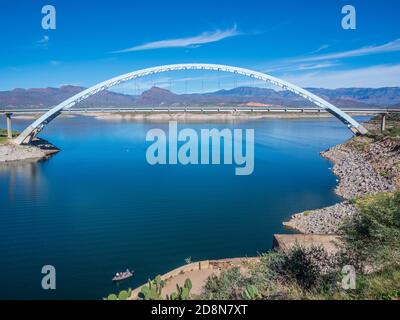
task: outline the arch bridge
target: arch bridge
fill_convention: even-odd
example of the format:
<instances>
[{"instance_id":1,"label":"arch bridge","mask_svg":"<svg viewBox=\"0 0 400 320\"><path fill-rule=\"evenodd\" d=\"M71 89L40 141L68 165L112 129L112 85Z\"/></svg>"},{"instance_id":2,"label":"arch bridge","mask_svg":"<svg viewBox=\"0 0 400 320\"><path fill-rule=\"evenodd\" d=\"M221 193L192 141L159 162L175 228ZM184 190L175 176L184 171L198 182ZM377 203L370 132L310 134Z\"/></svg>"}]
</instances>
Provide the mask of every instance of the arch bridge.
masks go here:
<instances>
[{"instance_id":1,"label":"arch bridge","mask_svg":"<svg viewBox=\"0 0 400 320\"><path fill-rule=\"evenodd\" d=\"M327 111L344 123L355 135L363 135L368 132L363 126L347 114L327 101L316 95L300 87L280 79L267 74L243 68L231 66L215 64L190 63L188 64L177 64L160 66L148 68L124 74L102 82L89 88L84 90L59 104L48 111L27 127L14 141L17 144L23 144L28 143L51 121L59 115L63 110L67 110L73 107L80 102L99 92L103 91L127 81L159 73L181 70L204 70L228 72L245 76L263 81L294 93L312 102L318 107Z\"/></svg>"}]
</instances>

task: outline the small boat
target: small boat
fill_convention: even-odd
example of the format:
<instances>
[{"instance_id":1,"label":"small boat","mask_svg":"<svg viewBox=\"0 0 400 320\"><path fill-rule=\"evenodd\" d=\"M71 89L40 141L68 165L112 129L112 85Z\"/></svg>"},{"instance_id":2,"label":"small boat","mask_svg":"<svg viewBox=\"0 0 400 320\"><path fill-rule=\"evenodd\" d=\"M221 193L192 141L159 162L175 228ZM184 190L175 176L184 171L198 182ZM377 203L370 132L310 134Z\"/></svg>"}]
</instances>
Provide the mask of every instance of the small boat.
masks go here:
<instances>
[{"instance_id":1,"label":"small boat","mask_svg":"<svg viewBox=\"0 0 400 320\"><path fill-rule=\"evenodd\" d=\"M126 271L122 272L118 272L112 279L112 281L121 281L129 278L133 276L134 274L134 272L127 269Z\"/></svg>"}]
</instances>

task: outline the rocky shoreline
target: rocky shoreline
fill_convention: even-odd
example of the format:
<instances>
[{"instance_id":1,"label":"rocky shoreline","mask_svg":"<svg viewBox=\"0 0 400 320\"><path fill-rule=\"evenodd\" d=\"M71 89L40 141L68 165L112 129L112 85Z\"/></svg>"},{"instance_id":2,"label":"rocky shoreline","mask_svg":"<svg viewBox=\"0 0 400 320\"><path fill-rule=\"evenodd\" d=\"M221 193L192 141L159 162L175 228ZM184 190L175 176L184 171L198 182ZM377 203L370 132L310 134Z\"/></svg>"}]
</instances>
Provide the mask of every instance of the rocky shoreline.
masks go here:
<instances>
[{"instance_id":1,"label":"rocky shoreline","mask_svg":"<svg viewBox=\"0 0 400 320\"><path fill-rule=\"evenodd\" d=\"M356 208L348 202L344 201L335 205L316 210L301 212L303 213L294 214L288 222L283 222L283 225L288 228L293 229L301 233L305 234L328 235L335 235L339 233L339 228L342 222L345 219L356 213Z\"/></svg>"},{"instance_id":2,"label":"rocky shoreline","mask_svg":"<svg viewBox=\"0 0 400 320\"><path fill-rule=\"evenodd\" d=\"M52 155L59 152L59 149L47 141L39 138L35 138L30 145L17 145L11 142L7 142L0 145L0 163L5 163L19 161L37 161L49 158Z\"/></svg>"},{"instance_id":3,"label":"rocky shoreline","mask_svg":"<svg viewBox=\"0 0 400 320\"><path fill-rule=\"evenodd\" d=\"M322 156L330 160L334 165L332 171L339 178L339 182L334 192L343 198L343 202L325 208L294 214L289 221L283 223L284 226L295 230L305 234L338 234L340 227L345 219L357 213L356 207L352 205L350 200L362 196L378 193L396 190L400 187L400 139L395 137L383 137L376 139L369 137L354 137L345 143L335 146L321 153ZM372 128L371 122L368 129Z\"/></svg>"},{"instance_id":4,"label":"rocky shoreline","mask_svg":"<svg viewBox=\"0 0 400 320\"><path fill-rule=\"evenodd\" d=\"M363 144L367 145L370 141L365 140L369 138L357 137L357 144L354 139L347 142L347 143L335 146L321 153L322 156L334 163L333 172L341 180L335 190L336 194L347 200L368 194L390 191L394 190L394 186L392 182L389 178L384 176L376 170L369 160L370 156L369 152L358 148ZM373 144L380 144L378 143L370 142Z\"/></svg>"}]
</instances>

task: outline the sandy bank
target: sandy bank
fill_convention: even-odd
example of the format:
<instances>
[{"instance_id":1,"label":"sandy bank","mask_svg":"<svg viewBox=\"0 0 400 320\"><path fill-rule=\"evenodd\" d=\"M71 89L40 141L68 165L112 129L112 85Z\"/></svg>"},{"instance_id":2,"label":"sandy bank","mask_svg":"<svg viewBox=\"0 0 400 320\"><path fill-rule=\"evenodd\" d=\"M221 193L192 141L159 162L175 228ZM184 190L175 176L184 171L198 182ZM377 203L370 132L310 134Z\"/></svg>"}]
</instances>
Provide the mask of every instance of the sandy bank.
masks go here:
<instances>
[{"instance_id":1,"label":"sandy bank","mask_svg":"<svg viewBox=\"0 0 400 320\"><path fill-rule=\"evenodd\" d=\"M15 114L11 117L14 119L23 120L31 120L33 121L39 118L44 113L35 113L33 114ZM59 117L66 118L73 118L77 116L77 114L68 114L64 113L59 116Z\"/></svg>"},{"instance_id":2,"label":"sandy bank","mask_svg":"<svg viewBox=\"0 0 400 320\"><path fill-rule=\"evenodd\" d=\"M308 248L309 249L316 245L321 246L325 249L328 254L333 254L338 253L339 247L342 243L339 236L333 235L316 235L294 234L275 234L273 240L273 248L277 250L281 250L286 253L287 253L293 248L298 245L304 248Z\"/></svg>"},{"instance_id":3,"label":"sandy bank","mask_svg":"<svg viewBox=\"0 0 400 320\"><path fill-rule=\"evenodd\" d=\"M311 114L291 113L276 113L254 112L250 113L244 112L199 112L161 112L149 112L105 113L86 113L81 115L94 117L99 120L116 121L124 120L131 121L143 121L158 122L173 121L188 122L211 121L241 121L259 119L288 119L311 118L326 118L331 116L330 114L322 113Z\"/></svg>"}]
</instances>

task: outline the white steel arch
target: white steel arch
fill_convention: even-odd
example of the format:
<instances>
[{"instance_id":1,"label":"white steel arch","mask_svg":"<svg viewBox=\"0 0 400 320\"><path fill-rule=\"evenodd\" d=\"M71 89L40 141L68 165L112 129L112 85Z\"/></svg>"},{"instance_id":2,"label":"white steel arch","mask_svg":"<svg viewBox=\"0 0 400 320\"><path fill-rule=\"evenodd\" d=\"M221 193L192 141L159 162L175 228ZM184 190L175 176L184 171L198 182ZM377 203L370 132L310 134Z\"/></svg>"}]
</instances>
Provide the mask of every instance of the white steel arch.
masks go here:
<instances>
[{"instance_id":1,"label":"white steel arch","mask_svg":"<svg viewBox=\"0 0 400 320\"><path fill-rule=\"evenodd\" d=\"M359 134L363 135L368 132L365 128L351 117L327 101L304 89L295 85L275 77L259 72L253 71L248 69L231 66L213 64L191 63L189 64L178 64L159 66L140 70L118 76L86 89L61 103L48 111L26 128L14 141L17 144L29 143L44 127L48 123L60 114L62 110L71 108L80 102L97 93L130 80L158 73L181 70L208 70L234 73L258 79L277 86L281 88L292 92L312 102L319 107L328 111L340 120L355 134Z\"/></svg>"}]
</instances>

